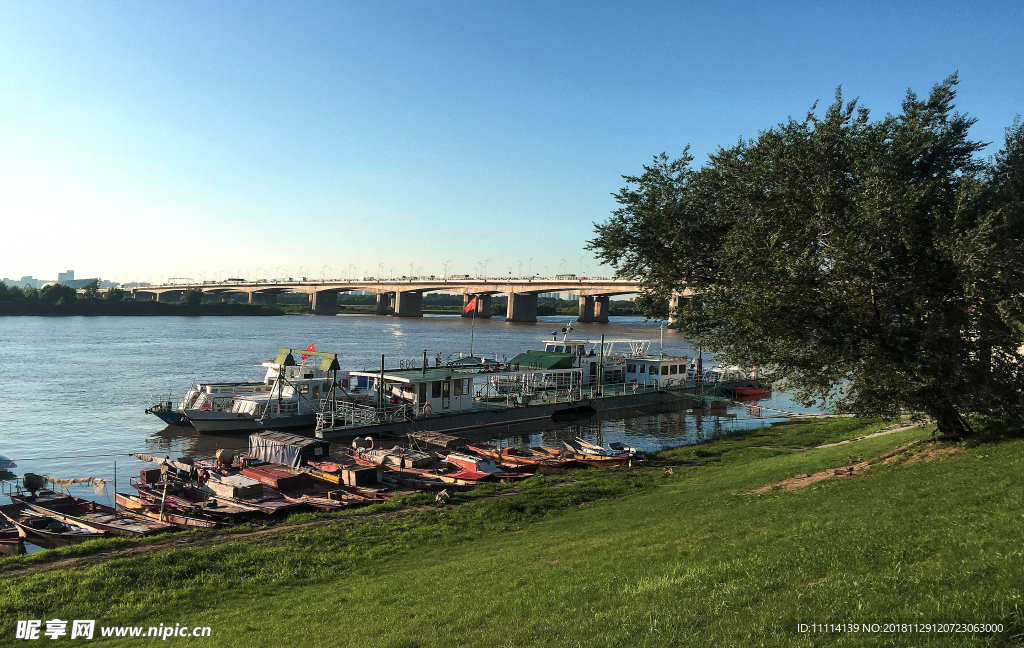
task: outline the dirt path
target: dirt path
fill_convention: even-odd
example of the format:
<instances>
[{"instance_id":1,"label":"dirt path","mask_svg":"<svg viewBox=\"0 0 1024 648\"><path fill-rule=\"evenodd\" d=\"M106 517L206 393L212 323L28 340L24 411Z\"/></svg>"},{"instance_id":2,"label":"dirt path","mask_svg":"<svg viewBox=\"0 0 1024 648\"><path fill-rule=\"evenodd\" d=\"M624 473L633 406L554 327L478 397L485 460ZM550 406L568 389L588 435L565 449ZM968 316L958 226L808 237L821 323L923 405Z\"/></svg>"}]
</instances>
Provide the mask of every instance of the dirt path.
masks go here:
<instances>
[{"instance_id":1,"label":"dirt path","mask_svg":"<svg viewBox=\"0 0 1024 648\"><path fill-rule=\"evenodd\" d=\"M886 435L915 428L925 424L923 423L918 423L910 425L903 423L898 423L873 433L855 438L818 446L816 448L828 448L851 443L862 440Z\"/></svg>"},{"instance_id":2,"label":"dirt path","mask_svg":"<svg viewBox=\"0 0 1024 648\"><path fill-rule=\"evenodd\" d=\"M788 492L798 490L828 479L850 479L865 471L873 465L880 463L884 465L894 463L900 455L916 446L927 444L926 448L908 457L904 463L906 465L932 460L944 455L955 455L962 451L962 447L939 445L932 441L918 440L872 459L847 466L824 470L811 474L798 475L781 481L767 484L747 491L747 495L758 495L777 490ZM876 436L897 431L893 430L879 432L869 436ZM841 444L837 443L822 447L828 447Z\"/></svg>"}]
</instances>

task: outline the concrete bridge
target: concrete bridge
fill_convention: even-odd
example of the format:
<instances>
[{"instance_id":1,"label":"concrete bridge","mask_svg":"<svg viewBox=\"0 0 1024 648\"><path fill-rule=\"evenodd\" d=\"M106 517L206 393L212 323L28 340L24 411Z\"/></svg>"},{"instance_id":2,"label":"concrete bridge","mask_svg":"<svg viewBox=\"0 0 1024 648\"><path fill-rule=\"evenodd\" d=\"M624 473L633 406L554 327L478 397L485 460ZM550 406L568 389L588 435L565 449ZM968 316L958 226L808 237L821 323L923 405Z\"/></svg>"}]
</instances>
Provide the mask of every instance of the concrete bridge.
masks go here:
<instances>
[{"instance_id":1,"label":"concrete bridge","mask_svg":"<svg viewBox=\"0 0 1024 648\"><path fill-rule=\"evenodd\" d=\"M375 293L377 297L377 315L387 315L390 310L395 317L422 317L423 294L430 292L445 292L463 295L464 312L473 297L477 297L476 317L490 318L493 294L508 295L507 320L517 322L535 322L537 318L538 295L544 293L567 293L579 296L579 322L608 322L610 296L635 293L639 290L640 282L632 280L599 278L512 278L488 279L454 278L443 279L414 277L410 279L376 280L287 280L227 281L143 286L129 289L135 298L149 298L158 301L180 301L186 289L199 289L206 294L218 295L245 293L250 303L275 304L280 293L307 293L315 314L331 315L337 313L337 295L342 292L358 291Z\"/></svg>"}]
</instances>

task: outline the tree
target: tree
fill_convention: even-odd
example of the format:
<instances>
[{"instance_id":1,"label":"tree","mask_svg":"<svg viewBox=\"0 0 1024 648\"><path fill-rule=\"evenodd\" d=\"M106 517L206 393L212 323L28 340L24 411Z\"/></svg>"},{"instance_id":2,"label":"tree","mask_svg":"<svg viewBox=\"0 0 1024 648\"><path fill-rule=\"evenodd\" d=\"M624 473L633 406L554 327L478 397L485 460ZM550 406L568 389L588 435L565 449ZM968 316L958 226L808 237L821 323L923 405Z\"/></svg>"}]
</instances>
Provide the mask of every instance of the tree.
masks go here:
<instances>
[{"instance_id":1,"label":"tree","mask_svg":"<svg viewBox=\"0 0 1024 648\"><path fill-rule=\"evenodd\" d=\"M84 286L84 297L91 300L98 298L99 283L99 279L95 279Z\"/></svg>"},{"instance_id":2,"label":"tree","mask_svg":"<svg viewBox=\"0 0 1024 648\"><path fill-rule=\"evenodd\" d=\"M38 298L45 302L55 304L63 299L63 303L74 302L77 298L77 294L74 289L64 285L53 283L45 286L38 291ZM28 291L25 295L29 296Z\"/></svg>"},{"instance_id":3,"label":"tree","mask_svg":"<svg viewBox=\"0 0 1024 648\"><path fill-rule=\"evenodd\" d=\"M941 433L959 436L973 432L968 416L990 417L1020 429L1024 420L1024 373L1020 349L1024 339L1024 277L1020 268L1024 255L1024 134L1018 120L1007 132L1006 146L993 161L981 162L975 156L985 145L967 138L974 120L954 112L955 75L936 86L925 100L908 91L901 113L871 122L868 110L838 96L820 119L812 109L803 121L792 120L714 154L703 168L693 169L688 151L677 161L662 155L615 196L620 206L588 245L621 275L643 279L643 294L636 304L649 316L667 316L667 298L688 288L700 298L701 309L678 309L671 314L682 332L698 338L724 361L769 369L807 403L828 403L840 411L891 417L908 410L933 416Z\"/></svg>"},{"instance_id":4,"label":"tree","mask_svg":"<svg viewBox=\"0 0 1024 648\"><path fill-rule=\"evenodd\" d=\"M203 294L201 289L197 288L190 288L185 290L182 297L182 303L183 303L190 307L198 307L201 303Z\"/></svg>"},{"instance_id":5,"label":"tree","mask_svg":"<svg viewBox=\"0 0 1024 648\"><path fill-rule=\"evenodd\" d=\"M123 300L125 296L125 291L115 287L112 287L103 293L103 299L107 301L115 302L119 302Z\"/></svg>"}]
</instances>

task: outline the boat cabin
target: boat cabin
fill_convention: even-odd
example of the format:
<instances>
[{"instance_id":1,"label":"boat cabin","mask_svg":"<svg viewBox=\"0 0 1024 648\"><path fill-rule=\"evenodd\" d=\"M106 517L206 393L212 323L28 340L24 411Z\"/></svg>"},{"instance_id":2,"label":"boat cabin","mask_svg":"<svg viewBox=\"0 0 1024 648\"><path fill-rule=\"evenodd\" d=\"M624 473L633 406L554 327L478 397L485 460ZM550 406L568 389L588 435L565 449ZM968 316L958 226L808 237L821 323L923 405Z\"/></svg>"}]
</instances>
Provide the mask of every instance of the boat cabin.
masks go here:
<instances>
[{"instance_id":1,"label":"boat cabin","mask_svg":"<svg viewBox=\"0 0 1024 648\"><path fill-rule=\"evenodd\" d=\"M350 372L355 388L376 393L383 375L384 395L389 405L412 405L416 414L428 414L446 411L459 411L473 408L474 373L459 373L448 367L422 369L393 369L382 372L366 370Z\"/></svg>"},{"instance_id":2,"label":"boat cabin","mask_svg":"<svg viewBox=\"0 0 1024 648\"><path fill-rule=\"evenodd\" d=\"M685 384L688 377L688 358L670 357L641 356L639 357L627 357L621 360L624 371L625 382L631 383L635 380L638 385L667 386L675 384Z\"/></svg>"}]
</instances>

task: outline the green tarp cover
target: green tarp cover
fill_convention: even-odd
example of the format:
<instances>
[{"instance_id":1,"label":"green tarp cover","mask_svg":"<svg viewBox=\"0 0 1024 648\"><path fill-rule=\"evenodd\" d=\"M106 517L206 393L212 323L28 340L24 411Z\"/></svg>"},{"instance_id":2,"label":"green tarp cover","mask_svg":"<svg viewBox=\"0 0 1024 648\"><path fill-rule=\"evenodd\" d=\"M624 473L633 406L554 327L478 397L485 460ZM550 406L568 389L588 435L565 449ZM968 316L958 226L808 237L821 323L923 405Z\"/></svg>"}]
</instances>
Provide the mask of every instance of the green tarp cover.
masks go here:
<instances>
[{"instance_id":1,"label":"green tarp cover","mask_svg":"<svg viewBox=\"0 0 1024 648\"><path fill-rule=\"evenodd\" d=\"M572 369L575 357L573 354L539 351L531 350L520 354L511 359L510 364L520 364L520 370L524 370L528 368L545 369Z\"/></svg>"}]
</instances>

